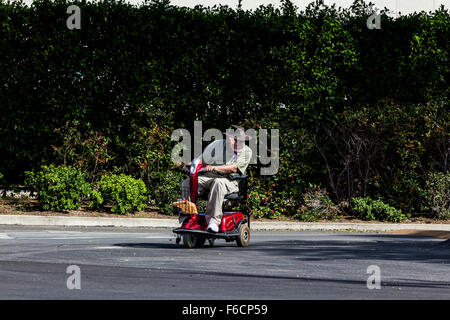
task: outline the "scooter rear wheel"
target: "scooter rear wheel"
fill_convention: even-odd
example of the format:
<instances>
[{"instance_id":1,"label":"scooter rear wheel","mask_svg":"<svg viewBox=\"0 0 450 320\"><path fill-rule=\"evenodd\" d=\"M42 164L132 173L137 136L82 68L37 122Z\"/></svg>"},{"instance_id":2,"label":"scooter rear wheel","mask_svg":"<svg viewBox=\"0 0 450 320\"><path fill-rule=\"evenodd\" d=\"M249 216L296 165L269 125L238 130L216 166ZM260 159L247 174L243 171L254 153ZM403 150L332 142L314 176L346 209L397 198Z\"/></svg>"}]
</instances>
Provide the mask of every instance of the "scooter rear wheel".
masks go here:
<instances>
[{"instance_id":1,"label":"scooter rear wheel","mask_svg":"<svg viewBox=\"0 0 450 320\"><path fill-rule=\"evenodd\" d=\"M244 224L239 227L239 234L236 240L238 246L243 247L245 247L249 245L250 239L250 230L248 226L249 225Z\"/></svg>"},{"instance_id":2,"label":"scooter rear wheel","mask_svg":"<svg viewBox=\"0 0 450 320\"><path fill-rule=\"evenodd\" d=\"M187 233L183 234L183 243L186 248L199 248L203 246L206 240L206 238L204 237L200 237L194 234L190 233Z\"/></svg>"}]
</instances>

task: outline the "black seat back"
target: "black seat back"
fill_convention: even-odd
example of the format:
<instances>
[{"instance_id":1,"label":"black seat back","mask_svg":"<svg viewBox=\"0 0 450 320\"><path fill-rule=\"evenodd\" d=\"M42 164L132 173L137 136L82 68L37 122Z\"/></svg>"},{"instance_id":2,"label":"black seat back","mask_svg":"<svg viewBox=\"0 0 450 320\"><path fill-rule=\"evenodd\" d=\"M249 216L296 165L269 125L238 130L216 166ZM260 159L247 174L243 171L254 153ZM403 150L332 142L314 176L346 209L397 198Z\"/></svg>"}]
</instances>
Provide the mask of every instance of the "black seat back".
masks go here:
<instances>
[{"instance_id":1,"label":"black seat back","mask_svg":"<svg viewBox=\"0 0 450 320\"><path fill-rule=\"evenodd\" d=\"M241 203L243 203L246 201L248 193L248 176L242 176L235 174L228 176L229 179L234 180L238 180L238 186L239 190L237 193L239 197L239 200L235 197L227 197L226 195L225 199L230 200L237 201ZM205 190L199 197L202 199L207 200L209 195L209 190Z\"/></svg>"},{"instance_id":2,"label":"black seat back","mask_svg":"<svg viewBox=\"0 0 450 320\"><path fill-rule=\"evenodd\" d=\"M234 175L230 175L230 179L234 180L238 180L238 185L239 191L238 193L240 198L240 202L242 202L242 203L246 201L248 192L248 176L244 175L246 176L235 175L234 173Z\"/></svg>"}]
</instances>

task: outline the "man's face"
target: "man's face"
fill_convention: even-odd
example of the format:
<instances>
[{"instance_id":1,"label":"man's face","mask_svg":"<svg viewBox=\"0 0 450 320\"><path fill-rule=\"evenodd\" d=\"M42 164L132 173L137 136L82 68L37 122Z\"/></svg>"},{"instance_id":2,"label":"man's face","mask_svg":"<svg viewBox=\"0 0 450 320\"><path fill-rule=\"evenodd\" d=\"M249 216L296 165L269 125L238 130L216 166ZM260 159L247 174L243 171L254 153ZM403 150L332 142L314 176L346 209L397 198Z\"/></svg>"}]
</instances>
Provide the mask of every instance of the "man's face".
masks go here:
<instances>
[{"instance_id":1,"label":"man's face","mask_svg":"<svg viewBox=\"0 0 450 320\"><path fill-rule=\"evenodd\" d=\"M229 146L231 150L236 151L236 147L237 145L236 140L233 136L227 135L227 140L228 146Z\"/></svg>"},{"instance_id":2,"label":"man's face","mask_svg":"<svg viewBox=\"0 0 450 320\"><path fill-rule=\"evenodd\" d=\"M232 136L227 135L227 142L230 148L235 152L236 152L242 149L244 142L244 141L239 140Z\"/></svg>"}]
</instances>

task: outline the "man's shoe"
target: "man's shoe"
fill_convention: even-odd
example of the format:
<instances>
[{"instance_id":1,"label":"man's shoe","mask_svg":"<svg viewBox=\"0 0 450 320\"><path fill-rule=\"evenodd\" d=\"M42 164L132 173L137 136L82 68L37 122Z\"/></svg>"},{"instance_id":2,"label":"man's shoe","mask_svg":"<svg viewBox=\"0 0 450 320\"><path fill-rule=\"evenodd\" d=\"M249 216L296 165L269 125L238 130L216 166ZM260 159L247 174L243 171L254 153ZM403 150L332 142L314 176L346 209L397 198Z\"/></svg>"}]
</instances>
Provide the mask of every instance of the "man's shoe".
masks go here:
<instances>
[{"instance_id":1,"label":"man's shoe","mask_svg":"<svg viewBox=\"0 0 450 320\"><path fill-rule=\"evenodd\" d=\"M215 222L211 221L210 220L209 226L208 224L207 231L210 232L217 233L219 230L218 226Z\"/></svg>"}]
</instances>

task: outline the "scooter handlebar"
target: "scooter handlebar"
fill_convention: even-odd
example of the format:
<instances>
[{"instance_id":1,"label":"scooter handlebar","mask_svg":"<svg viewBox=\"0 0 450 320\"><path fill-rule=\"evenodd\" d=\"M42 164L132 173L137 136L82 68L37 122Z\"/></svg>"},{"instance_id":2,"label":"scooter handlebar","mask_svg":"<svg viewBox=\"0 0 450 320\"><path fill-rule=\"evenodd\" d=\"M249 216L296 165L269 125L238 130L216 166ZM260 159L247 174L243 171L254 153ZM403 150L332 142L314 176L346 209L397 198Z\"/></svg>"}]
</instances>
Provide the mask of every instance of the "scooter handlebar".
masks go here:
<instances>
[{"instance_id":1,"label":"scooter handlebar","mask_svg":"<svg viewBox=\"0 0 450 320\"><path fill-rule=\"evenodd\" d=\"M220 172L215 169L214 169L211 171L215 174L217 174L221 176L225 176L226 175Z\"/></svg>"},{"instance_id":2,"label":"scooter handlebar","mask_svg":"<svg viewBox=\"0 0 450 320\"><path fill-rule=\"evenodd\" d=\"M196 173L201 174L202 172L202 174L207 172L206 169L206 167L205 167L201 169ZM211 169L211 172L222 176L225 174L221 174L223 173L216 171L218 170L213 169L212 171ZM184 166L184 170L185 172L190 174L190 167L188 166Z\"/></svg>"}]
</instances>

